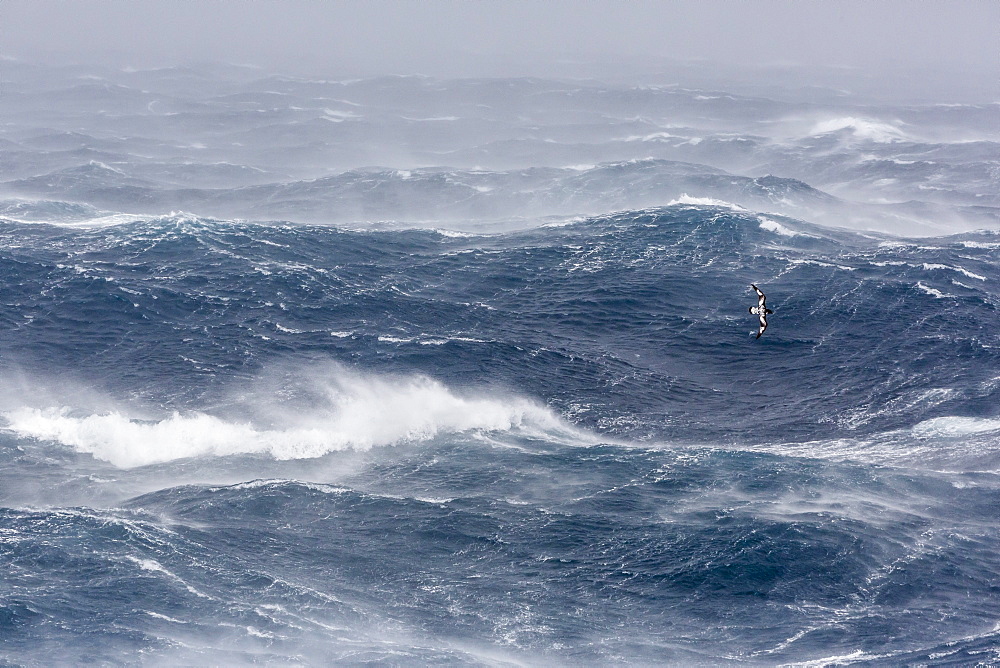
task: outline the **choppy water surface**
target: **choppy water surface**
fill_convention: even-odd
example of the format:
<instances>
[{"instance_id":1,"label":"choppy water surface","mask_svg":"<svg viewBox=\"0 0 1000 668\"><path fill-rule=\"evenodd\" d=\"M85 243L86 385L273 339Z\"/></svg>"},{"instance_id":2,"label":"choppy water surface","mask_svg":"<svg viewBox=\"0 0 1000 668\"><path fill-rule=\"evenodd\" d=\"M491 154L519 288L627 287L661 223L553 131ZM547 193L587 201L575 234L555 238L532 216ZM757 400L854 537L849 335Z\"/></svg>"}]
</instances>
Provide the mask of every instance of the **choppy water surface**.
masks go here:
<instances>
[{"instance_id":1,"label":"choppy water surface","mask_svg":"<svg viewBox=\"0 0 1000 668\"><path fill-rule=\"evenodd\" d=\"M908 120L897 127L850 108L796 108L799 135L758 134L793 104L756 99L731 112L732 100L685 89L619 88L534 80L312 82L220 72L77 73L11 66L3 132L4 194L0 223L0 663L513 665L702 664L970 665L1000 660L1000 532L995 515L1000 503L1000 346L996 167L995 106L893 108ZM895 194L931 193L923 200L891 205L863 195L876 176ZM751 281L763 288L775 313L758 341ZM496 122L515 101L523 103L521 121ZM964 127L962 143L941 136Z\"/></svg>"}]
</instances>

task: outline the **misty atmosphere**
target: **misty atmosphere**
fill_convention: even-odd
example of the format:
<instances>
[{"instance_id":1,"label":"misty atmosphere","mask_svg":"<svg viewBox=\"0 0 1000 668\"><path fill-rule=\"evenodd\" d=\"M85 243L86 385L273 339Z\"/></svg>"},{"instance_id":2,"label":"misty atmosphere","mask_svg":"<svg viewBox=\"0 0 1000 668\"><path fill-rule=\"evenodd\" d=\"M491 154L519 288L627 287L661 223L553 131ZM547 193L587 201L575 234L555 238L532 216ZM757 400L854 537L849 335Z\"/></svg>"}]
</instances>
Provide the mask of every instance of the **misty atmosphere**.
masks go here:
<instances>
[{"instance_id":1,"label":"misty atmosphere","mask_svg":"<svg viewBox=\"0 0 1000 668\"><path fill-rule=\"evenodd\" d=\"M930 4L925 15L902 12L903 4L842 3L836 8L772 2L727 19L721 5L636 3L610 17L607 5L503 3L492 9L469 3L257 3L249 14L227 3L88 3L86 10L61 2L4 4L2 195L6 213L16 218L24 200L70 202L103 212L151 215L177 209L209 217L364 225L374 223L439 224L459 230L530 225L547 216L591 215L662 205L686 195L830 225L916 236L997 227L1000 64L990 18L1000 18L992 3L969 3L967 16ZM723 32L736 17L753 21L734 32ZM806 49L794 18L815 38ZM713 32L712 47L693 39ZM782 39L763 46L761 33Z\"/></svg>"},{"instance_id":2,"label":"misty atmosphere","mask_svg":"<svg viewBox=\"0 0 1000 668\"><path fill-rule=\"evenodd\" d=\"M0 665L679 665L989 665L999 661L1000 501L1000 3L992 2L453 1L291 2L0 0Z\"/></svg>"}]
</instances>

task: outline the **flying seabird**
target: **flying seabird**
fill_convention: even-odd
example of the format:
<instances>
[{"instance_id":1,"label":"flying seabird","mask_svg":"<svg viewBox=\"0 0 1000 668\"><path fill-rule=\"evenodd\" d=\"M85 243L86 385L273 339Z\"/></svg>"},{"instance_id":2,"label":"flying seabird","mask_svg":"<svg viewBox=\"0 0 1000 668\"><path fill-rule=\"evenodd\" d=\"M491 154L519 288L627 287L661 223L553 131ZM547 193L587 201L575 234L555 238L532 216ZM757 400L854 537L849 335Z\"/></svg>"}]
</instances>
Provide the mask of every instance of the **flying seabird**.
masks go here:
<instances>
[{"instance_id":1,"label":"flying seabird","mask_svg":"<svg viewBox=\"0 0 1000 668\"><path fill-rule=\"evenodd\" d=\"M774 313L771 309L766 308L765 301L766 298L763 292L755 285L751 284L751 286L758 296L758 305L755 307L750 307L749 312L759 316L759 330L756 337L758 340L767 327L766 315Z\"/></svg>"}]
</instances>

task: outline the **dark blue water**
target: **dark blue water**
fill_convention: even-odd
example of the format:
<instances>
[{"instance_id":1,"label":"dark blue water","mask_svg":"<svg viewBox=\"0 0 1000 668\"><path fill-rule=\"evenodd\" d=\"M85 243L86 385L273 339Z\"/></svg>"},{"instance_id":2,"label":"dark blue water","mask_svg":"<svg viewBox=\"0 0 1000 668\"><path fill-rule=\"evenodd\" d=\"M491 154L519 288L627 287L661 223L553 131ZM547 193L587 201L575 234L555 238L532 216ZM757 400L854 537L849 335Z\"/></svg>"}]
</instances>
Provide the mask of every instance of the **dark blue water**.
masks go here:
<instances>
[{"instance_id":1,"label":"dark blue water","mask_svg":"<svg viewBox=\"0 0 1000 668\"><path fill-rule=\"evenodd\" d=\"M1000 429L999 236L984 232L912 241L826 228L728 207L678 204L496 234L460 234L426 230L358 231L290 223L255 224L175 214L82 226L0 220L0 366L4 428L0 440L0 661L10 665L97 664L457 665L762 664L971 665L999 660L1000 532ZM766 291L774 316L758 341L751 281Z\"/></svg>"}]
</instances>

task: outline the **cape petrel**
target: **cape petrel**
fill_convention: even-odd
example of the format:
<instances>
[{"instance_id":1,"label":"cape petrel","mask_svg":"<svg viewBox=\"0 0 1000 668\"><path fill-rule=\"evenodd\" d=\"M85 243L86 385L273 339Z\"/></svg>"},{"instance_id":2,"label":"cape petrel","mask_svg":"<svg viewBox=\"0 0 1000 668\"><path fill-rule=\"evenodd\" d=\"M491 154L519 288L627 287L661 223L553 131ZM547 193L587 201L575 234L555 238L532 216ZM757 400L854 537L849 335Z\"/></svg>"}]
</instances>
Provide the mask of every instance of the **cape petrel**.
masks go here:
<instances>
[{"instance_id":1,"label":"cape petrel","mask_svg":"<svg viewBox=\"0 0 1000 668\"><path fill-rule=\"evenodd\" d=\"M758 305L755 307L750 307L749 312L759 316L759 330L755 338L759 339L766 329L767 325L766 315L775 313L770 309L766 308L765 300L766 298L763 292L755 285L751 284L751 286L758 296Z\"/></svg>"}]
</instances>

